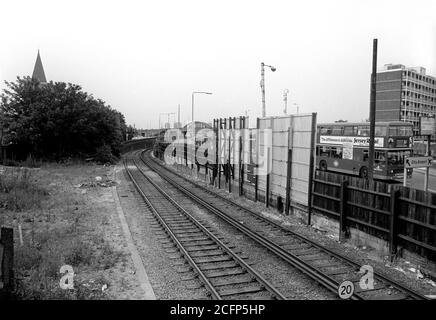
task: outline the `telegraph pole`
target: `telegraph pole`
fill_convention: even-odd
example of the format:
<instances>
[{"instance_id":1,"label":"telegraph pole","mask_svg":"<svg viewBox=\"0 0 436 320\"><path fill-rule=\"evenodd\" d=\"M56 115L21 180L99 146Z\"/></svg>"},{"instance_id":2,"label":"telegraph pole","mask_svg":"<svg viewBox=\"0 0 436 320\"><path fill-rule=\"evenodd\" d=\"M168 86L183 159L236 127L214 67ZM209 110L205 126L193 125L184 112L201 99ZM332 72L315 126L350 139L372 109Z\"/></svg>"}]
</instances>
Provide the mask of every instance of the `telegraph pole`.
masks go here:
<instances>
[{"instance_id":1,"label":"telegraph pole","mask_svg":"<svg viewBox=\"0 0 436 320\"><path fill-rule=\"evenodd\" d=\"M178 126L181 126L180 119L180 104L178 104Z\"/></svg>"},{"instance_id":2,"label":"telegraph pole","mask_svg":"<svg viewBox=\"0 0 436 320\"><path fill-rule=\"evenodd\" d=\"M284 103L285 107L284 110L284 114L287 115L287 100L288 100L287 98L289 91L288 89L284 89L283 95L284 97Z\"/></svg>"},{"instance_id":3,"label":"telegraph pole","mask_svg":"<svg viewBox=\"0 0 436 320\"><path fill-rule=\"evenodd\" d=\"M262 102L262 117L265 117L266 115L265 98L265 93L264 76L264 64L262 61L261 66L261 84Z\"/></svg>"},{"instance_id":4,"label":"telegraph pole","mask_svg":"<svg viewBox=\"0 0 436 320\"><path fill-rule=\"evenodd\" d=\"M262 62L261 65L261 82L260 82L262 97L262 117L266 117L265 95L265 69L264 67L266 66L270 68L272 72L276 72L276 68L272 66L268 65L267 65Z\"/></svg>"},{"instance_id":5,"label":"telegraph pole","mask_svg":"<svg viewBox=\"0 0 436 320\"><path fill-rule=\"evenodd\" d=\"M373 39L373 51L372 68L371 81L370 104L370 111L369 115L370 125L370 139L369 144L368 165L368 178L372 183L373 179L374 153L375 135L375 122L376 100L376 88L377 66L377 39Z\"/></svg>"}]
</instances>

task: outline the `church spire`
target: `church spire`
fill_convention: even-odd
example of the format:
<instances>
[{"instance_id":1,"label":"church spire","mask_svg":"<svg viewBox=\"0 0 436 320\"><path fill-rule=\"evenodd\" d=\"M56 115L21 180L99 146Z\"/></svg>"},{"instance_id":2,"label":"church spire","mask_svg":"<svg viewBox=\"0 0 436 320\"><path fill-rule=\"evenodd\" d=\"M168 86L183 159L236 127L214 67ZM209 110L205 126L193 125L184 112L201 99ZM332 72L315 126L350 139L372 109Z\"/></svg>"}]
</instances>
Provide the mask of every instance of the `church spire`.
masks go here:
<instances>
[{"instance_id":1,"label":"church spire","mask_svg":"<svg viewBox=\"0 0 436 320\"><path fill-rule=\"evenodd\" d=\"M46 79L42 63L40 56L39 49L38 52L37 58L35 64L33 73L32 78L37 80L41 83L45 83L47 82Z\"/></svg>"}]
</instances>

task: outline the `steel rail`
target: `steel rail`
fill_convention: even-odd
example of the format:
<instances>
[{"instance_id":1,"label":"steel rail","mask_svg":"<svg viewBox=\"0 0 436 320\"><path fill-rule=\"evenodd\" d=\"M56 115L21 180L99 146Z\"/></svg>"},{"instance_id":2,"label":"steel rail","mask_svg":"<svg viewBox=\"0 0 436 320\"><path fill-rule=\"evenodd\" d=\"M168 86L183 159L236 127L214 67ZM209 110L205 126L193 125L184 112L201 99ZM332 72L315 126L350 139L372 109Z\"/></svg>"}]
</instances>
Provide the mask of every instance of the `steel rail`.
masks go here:
<instances>
[{"instance_id":1,"label":"steel rail","mask_svg":"<svg viewBox=\"0 0 436 320\"><path fill-rule=\"evenodd\" d=\"M286 300L286 297L282 294L270 283L235 253L226 245L196 219L169 195L157 184L149 177L144 173L142 169L137 166L136 161L133 160L133 162L139 171L147 180L156 189L170 202L180 211L195 225L201 230L210 238L215 242L231 256L234 260L238 262L240 266L259 282L268 291L279 300ZM207 280L209 284L213 287L213 285ZM191 259L194 264L196 263Z\"/></svg>"},{"instance_id":2,"label":"steel rail","mask_svg":"<svg viewBox=\"0 0 436 320\"><path fill-rule=\"evenodd\" d=\"M124 164L126 171L137 190L141 196L150 208L155 216L175 243L185 258L191 266L196 272L199 276L207 288L214 298L218 300L222 300L221 296L218 293L202 271L200 269L189 254L182 245L177 238L170 228L162 218L151 202L144 193L141 189L137 181L133 177L130 171L127 167L127 161L125 161Z\"/></svg>"},{"instance_id":3,"label":"steel rail","mask_svg":"<svg viewBox=\"0 0 436 320\"><path fill-rule=\"evenodd\" d=\"M331 291L336 293L338 291L339 283L327 275L305 262L297 256L282 248L278 245L265 237L253 231L236 220L212 205L211 205L186 188L177 183L157 169L149 166L151 168L156 172L165 180L186 195L191 198L204 207L209 210L240 231L293 266ZM363 300L362 296L356 293L355 292L351 298L354 300ZM141 160L147 165L146 161L143 159Z\"/></svg>"},{"instance_id":4,"label":"steel rail","mask_svg":"<svg viewBox=\"0 0 436 320\"><path fill-rule=\"evenodd\" d=\"M360 268L360 264L323 246L283 226L274 221L269 219L254 211L244 206L207 189L205 187L185 178L185 177L178 173L163 167L158 162L158 161L147 156L150 159L160 168L169 172L209 194L241 209L269 224L309 244L323 252L346 263L351 267L356 268ZM417 292L408 288L397 282L388 278L381 274L374 271L375 279L381 280L383 282L390 285L399 291L404 293L410 297L417 300L428 300L428 298ZM140 158L145 164L144 154L147 150L141 152Z\"/></svg>"}]
</instances>

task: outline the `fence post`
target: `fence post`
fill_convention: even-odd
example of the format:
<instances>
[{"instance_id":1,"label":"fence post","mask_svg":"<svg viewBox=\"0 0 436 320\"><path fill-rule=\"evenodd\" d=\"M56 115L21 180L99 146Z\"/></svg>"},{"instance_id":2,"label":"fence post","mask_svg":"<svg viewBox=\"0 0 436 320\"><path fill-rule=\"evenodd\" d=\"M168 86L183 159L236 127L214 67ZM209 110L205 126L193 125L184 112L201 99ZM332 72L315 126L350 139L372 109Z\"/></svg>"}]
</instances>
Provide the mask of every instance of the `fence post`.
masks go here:
<instances>
[{"instance_id":1,"label":"fence post","mask_svg":"<svg viewBox=\"0 0 436 320\"><path fill-rule=\"evenodd\" d=\"M286 190L285 209L285 214L286 216L289 215L290 203L290 194L292 171L292 149L288 149L288 157L287 166L286 185Z\"/></svg>"},{"instance_id":2,"label":"fence post","mask_svg":"<svg viewBox=\"0 0 436 320\"><path fill-rule=\"evenodd\" d=\"M14 275L13 274L13 262L14 258L13 253L13 228L1 228L0 242L3 247L3 254L0 258L0 263L1 273L0 282L2 286L0 286L0 298L7 298L9 293L14 289L13 282Z\"/></svg>"},{"instance_id":3,"label":"fence post","mask_svg":"<svg viewBox=\"0 0 436 320\"><path fill-rule=\"evenodd\" d=\"M309 172L308 195L308 220L307 224L310 226L311 225L312 207L312 194L314 186L313 185L314 170L315 162L315 149L316 135L316 131L317 113L312 113L312 119L311 138L310 149Z\"/></svg>"},{"instance_id":4,"label":"fence post","mask_svg":"<svg viewBox=\"0 0 436 320\"><path fill-rule=\"evenodd\" d=\"M389 245L390 257L391 263L394 259L394 257L397 252L397 248L396 237L397 226L398 214L396 214L400 194L399 190L393 187L391 188L390 201L390 224L389 241Z\"/></svg>"},{"instance_id":5,"label":"fence post","mask_svg":"<svg viewBox=\"0 0 436 320\"><path fill-rule=\"evenodd\" d=\"M270 203L269 194L270 196L270 176L269 172L271 168L270 168L269 164L270 160L270 148L267 148L267 169L266 178L265 203L266 208L268 208Z\"/></svg>"},{"instance_id":6,"label":"fence post","mask_svg":"<svg viewBox=\"0 0 436 320\"><path fill-rule=\"evenodd\" d=\"M259 164L258 166L259 160L260 141L259 134L260 120L261 119L257 118L257 122L256 127L257 131L256 136L256 159L255 170L253 170L255 174L255 202L259 201L258 200L258 186L259 174L258 170Z\"/></svg>"},{"instance_id":7,"label":"fence post","mask_svg":"<svg viewBox=\"0 0 436 320\"><path fill-rule=\"evenodd\" d=\"M239 137L239 195L242 196L243 194L243 182L244 174L242 157L243 155L243 140L241 134Z\"/></svg>"},{"instance_id":8,"label":"fence post","mask_svg":"<svg viewBox=\"0 0 436 320\"><path fill-rule=\"evenodd\" d=\"M347 233L346 226L347 202L347 200L348 186L349 182L345 180L341 182L340 193L340 223L339 240L342 241L346 238L346 231Z\"/></svg>"}]
</instances>

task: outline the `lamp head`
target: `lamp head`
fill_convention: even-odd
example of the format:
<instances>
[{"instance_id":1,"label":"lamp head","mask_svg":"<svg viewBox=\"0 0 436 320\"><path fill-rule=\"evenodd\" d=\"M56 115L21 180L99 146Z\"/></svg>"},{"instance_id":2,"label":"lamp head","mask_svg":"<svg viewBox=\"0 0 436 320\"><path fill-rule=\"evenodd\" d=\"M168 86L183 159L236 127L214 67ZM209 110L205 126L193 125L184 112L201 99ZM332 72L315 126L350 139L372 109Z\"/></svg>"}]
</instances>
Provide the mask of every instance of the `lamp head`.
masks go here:
<instances>
[{"instance_id":1,"label":"lamp head","mask_svg":"<svg viewBox=\"0 0 436 320\"><path fill-rule=\"evenodd\" d=\"M276 68L271 66L272 67L270 67L272 72L275 72L276 70Z\"/></svg>"}]
</instances>

